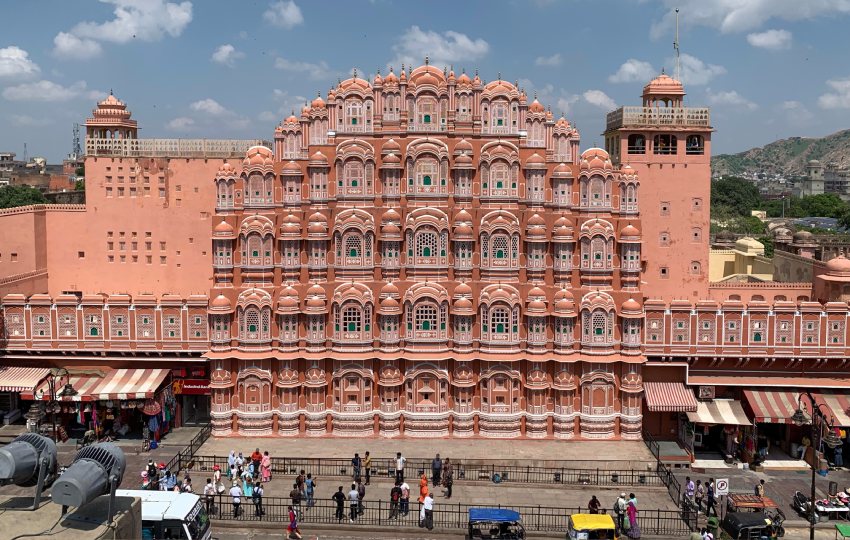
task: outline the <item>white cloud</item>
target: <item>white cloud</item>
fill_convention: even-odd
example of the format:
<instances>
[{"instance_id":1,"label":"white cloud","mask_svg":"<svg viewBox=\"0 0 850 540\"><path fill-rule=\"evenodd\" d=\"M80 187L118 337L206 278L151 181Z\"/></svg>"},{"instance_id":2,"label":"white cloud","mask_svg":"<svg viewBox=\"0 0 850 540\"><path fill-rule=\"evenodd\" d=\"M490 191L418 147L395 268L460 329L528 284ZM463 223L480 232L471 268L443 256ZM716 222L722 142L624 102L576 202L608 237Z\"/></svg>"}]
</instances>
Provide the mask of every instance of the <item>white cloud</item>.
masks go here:
<instances>
[{"instance_id":1,"label":"white cloud","mask_svg":"<svg viewBox=\"0 0 850 540\"><path fill-rule=\"evenodd\" d=\"M166 128L170 130L183 132L190 131L195 128L195 122L192 118L186 117L178 117L173 119L166 124Z\"/></svg>"},{"instance_id":2,"label":"white cloud","mask_svg":"<svg viewBox=\"0 0 850 540\"><path fill-rule=\"evenodd\" d=\"M0 77L16 78L33 76L40 72L40 67L30 59L27 51L13 45L5 48L0 48Z\"/></svg>"},{"instance_id":3,"label":"white cloud","mask_svg":"<svg viewBox=\"0 0 850 540\"><path fill-rule=\"evenodd\" d=\"M771 50L781 50L790 48L792 39L792 33L786 30L780 30L773 29L758 33L751 33L747 35L747 40L752 46Z\"/></svg>"},{"instance_id":4,"label":"white cloud","mask_svg":"<svg viewBox=\"0 0 850 540\"><path fill-rule=\"evenodd\" d=\"M266 122L272 122L279 119L278 115L271 111L261 111L257 117L259 121Z\"/></svg>"},{"instance_id":5,"label":"white cloud","mask_svg":"<svg viewBox=\"0 0 850 540\"><path fill-rule=\"evenodd\" d=\"M13 114L11 117L12 123L17 126L24 127L43 127L51 124L52 120L48 118L36 118L26 115Z\"/></svg>"},{"instance_id":6,"label":"white cloud","mask_svg":"<svg viewBox=\"0 0 850 540\"><path fill-rule=\"evenodd\" d=\"M229 44L224 44L217 48L212 55L211 60L214 62L231 67L235 64L236 61L245 57L245 54L235 49L235 47Z\"/></svg>"},{"instance_id":7,"label":"white cloud","mask_svg":"<svg viewBox=\"0 0 850 540\"><path fill-rule=\"evenodd\" d=\"M99 56L102 52L102 47L98 42L87 38L80 38L72 34L64 32L60 32L54 39L54 49L53 54L61 58L69 59L86 60Z\"/></svg>"},{"instance_id":8,"label":"white cloud","mask_svg":"<svg viewBox=\"0 0 850 540\"><path fill-rule=\"evenodd\" d=\"M653 78L657 72L650 63L632 58L629 59L620 66L616 73L609 76L607 81L615 83L647 82Z\"/></svg>"},{"instance_id":9,"label":"white cloud","mask_svg":"<svg viewBox=\"0 0 850 540\"><path fill-rule=\"evenodd\" d=\"M83 97L89 99L96 99L103 94L98 91L93 91L87 90L87 84L83 81L79 81L67 87L61 85L47 80L41 80L33 83L26 83L5 88L2 94L5 99L13 101L56 102L60 102Z\"/></svg>"},{"instance_id":10,"label":"white cloud","mask_svg":"<svg viewBox=\"0 0 850 540\"><path fill-rule=\"evenodd\" d=\"M706 63L699 59L691 55L683 53L680 57L680 66L681 70L680 77L681 82L686 86L704 85L709 83L713 79L718 76L725 74L726 70L723 66ZM674 67L676 62L674 57L667 60L669 66Z\"/></svg>"},{"instance_id":11,"label":"white cloud","mask_svg":"<svg viewBox=\"0 0 850 540\"><path fill-rule=\"evenodd\" d=\"M567 96L558 98L556 102L558 109L558 113L566 115L570 113L574 104L580 99L580 95L572 94Z\"/></svg>"},{"instance_id":12,"label":"white cloud","mask_svg":"<svg viewBox=\"0 0 850 540\"><path fill-rule=\"evenodd\" d=\"M804 124L812 120L814 116L805 105L798 101L790 100L782 103L780 108L788 119L793 124Z\"/></svg>"},{"instance_id":13,"label":"white cloud","mask_svg":"<svg viewBox=\"0 0 850 540\"><path fill-rule=\"evenodd\" d=\"M584 92L583 97L588 103L608 111L615 109L617 106L615 101L601 90L592 89Z\"/></svg>"},{"instance_id":14,"label":"white cloud","mask_svg":"<svg viewBox=\"0 0 850 540\"><path fill-rule=\"evenodd\" d=\"M672 38L676 18L674 9L680 8L680 22L686 26L704 26L717 29L724 33L738 33L757 29L770 20L797 21L850 13L850 3L846 0L749 0L745 1L737 0L660 0L669 9L663 19L652 24L651 33L652 38L668 37Z\"/></svg>"},{"instance_id":15,"label":"white cloud","mask_svg":"<svg viewBox=\"0 0 850 540\"><path fill-rule=\"evenodd\" d=\"M442 33L434 31L422 30L419 26L413 25L406 31L392 48L395 54L389 65L398 66L402 63L417 66L422 64L426 56L430 58L430 63L441 68L445 66L454 65L464 61L473 61L481 58L489 52L489 45L483 38L473 39L465 34L450 30Z\"/></svg>"},{"instance_id":16,"label":"white cloud","mask_svg":"<svg viewBox=\"0 0 850 540\"><path fill-rule=\"evenodd\" d=\"M535 59L535 66L548 66L552 67L561 65L562 59L560 53L556 53L550 56L540 56Z\"/></svg>"},{"instance_id":17,"label":"white cloud","mask_svg":"<svg viewBox=\"0 0 850 540\"><path fill-rule=\"evenodd\" d=\"M827 84L833 91L826 93L819 97L818 103L821 108L828 109L850 108L850 76L849 78L828 80Z\"/></svg>"},{"instance_id":18,"label":"white cloud","mask_svg":"<svg viewBox=\"0 0 850 540\"><path fill-rule=\"evenodd\" d=\"M737 91L720 91L714 92L709 88L706 89L709 104L716 106L728 106L734 108L753 110L757 109L758 105L741 96Z\"/></svg>"},{"instance_id":19,"label":"white cloud","mask_svg":"<svg viewBox=\"0 0 850 540\"><path fill-rule=\"evenodd\" d=\"M89 22L81 22L73 27L70 33L78 37L117 43L125 43L135 39L146 41L157 41L163 38L166 34L172 37L178 37L192 20L192 3L187 0L178 4L161 0L100 0L114 5L114 19L103 23Z\"/></svg>"},{"instance_id":20,"label":"white cloud","mask_svg":"<svg viewBox=\"0 0 850 540\"><path fill-rule=\"evenodd\" d=\"M319 79L326 78L333 74L327 63L323 61L316 63L297 61L290 60L279 56L275 61L274 67L281 70L286 71L299 73L307 76L313 79Z\"/></svg>"},{"instance_id":21,"label":"white cloud","mask_svg":"<svg viewBox=\"0 0 850 540\"><path fill-rule=\"evenodd\" d=\"M230 113L231 112L213 99L208 98L191 103L190 108L195 111L215 116L222 116Z\"/></svg>"},{"instance_id":22,"label":"white cloud","mask_svg":"<svg viewBox=\"0 0 850 540\"><path fill-rule=\"evenodd\" d=\"M554 112L556 117L563 113L565 115L570 113L574 104L580 100L580 95L567 93L563 88L555 89L554 85L550 84L546 84L542 87L536 86L530 79L521 79L518 81L520 87L536 93L539 101L545 105L554 105L555 109Z\"/></svg>"},{"instance_id":23,"label":"white cloud","mask_svg":"<svg viewBox=\"0 0 850 540\"><path fill-rule=\"evenodd\" d=\"M272 25L287 29L290 29L298 25L303 23L304 20L300 8L291 0L272 2L264 13L263 18Z\"/></svg>"}]
</instances>

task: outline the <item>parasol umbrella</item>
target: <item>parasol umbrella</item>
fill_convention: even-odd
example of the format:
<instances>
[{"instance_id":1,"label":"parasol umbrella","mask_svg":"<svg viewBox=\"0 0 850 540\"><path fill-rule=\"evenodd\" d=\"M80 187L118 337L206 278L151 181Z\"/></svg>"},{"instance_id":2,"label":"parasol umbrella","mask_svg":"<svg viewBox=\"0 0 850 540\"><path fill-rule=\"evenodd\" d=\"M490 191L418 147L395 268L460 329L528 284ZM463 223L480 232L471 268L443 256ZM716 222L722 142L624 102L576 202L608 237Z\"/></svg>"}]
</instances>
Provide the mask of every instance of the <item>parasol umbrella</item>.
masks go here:
<instances>
[{"instance_id":1,"label":"parasol umbrella","mask_svg":"<svg viewBox=\"0 0 850 540\"><path fill-rule=\"evenodd\" d=\"M158 402L151 398L146 401L144 405L143 410L144 414L151 416L159 414L161 411L161 406Z\"/></svg>"}]
</instances>

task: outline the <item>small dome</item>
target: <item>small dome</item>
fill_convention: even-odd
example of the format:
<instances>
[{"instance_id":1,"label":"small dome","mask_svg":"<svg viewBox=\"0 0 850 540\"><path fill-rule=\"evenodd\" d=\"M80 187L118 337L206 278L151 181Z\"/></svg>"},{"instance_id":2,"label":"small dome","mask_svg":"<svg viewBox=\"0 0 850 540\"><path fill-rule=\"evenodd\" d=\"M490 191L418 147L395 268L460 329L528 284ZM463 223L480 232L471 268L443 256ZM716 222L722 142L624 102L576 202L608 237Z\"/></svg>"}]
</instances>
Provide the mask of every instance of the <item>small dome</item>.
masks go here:
<instances>
[{"instance_id":1,"label":"small dome","mask_svg":"<svg viewBox=\"0 0 850 540\"><path fill-rule=\"evenodd\" d=\"M639 302L638 302L632 298L629 298L622 304L621 309L622 314L633 314L642 312L642 308Z\"/></svg>"},{"instance_id":2,"label":"small dome","mask_svg":"<svg viewBox=\"0 0 850 540\"><path fill-rule=\"evenodd\" d=\"M734 249L740 251L745 252L764 252L764 244L751 237L744 237L739 239L735 242Z\"/></svg>"},{"instance_id":3,"label":"small dome","mask_svg":"<svg viewBox=\"0 0 850 540\"><path fill-rule=\"evenodd\" d=\"M385 84L386 83L396 83L398 82L398 78L395 74L392 67L391 69L390 67L390 71L384 79Z\"/></svg>"},{"instance_id":4,"label":"small dome","mask_svg":"<svg viewBox=\"0 0 850 540\"><path fill-rule=\"evenodd\" d=\"M225 234L234 233L235 231L233 227L228 223L224 219L218 224L214 227L214 233L218 233Z\"/></svg>"},{"instance_id":5,"label":"small dome","mask_svg":"<svg viewBox=\"0 0 850 540\"><path fill-rule=\"evenodd\" d=\"M535 214L531 216L528 220L527 224L530 226L545 226L546 223L544 218L542 218L539 214L535 213Z\"/></svg>"},{"instance_id":6,"label":"small dome","mask_svg":"<svg viewBox=\"0 0 850 540\"><path fill-rule=\"evenodd\" d=\"M399 296L399 289L393 282L389 282L383 286L380 292L380 297L395 296Z\"/></svg>"},{"instance_id":7,"label":"small dome","mask_svg":"<svg viewBox=\"0 0 850 540\"><path fill-rule=\"evenodd\" d=\"M546 295L544 291L540 288L536 286L535 286L527 293L527 297L531 298L532 297L541 297L545 298Z\"/></svg>"},{"instance_id":8,"label":"small dome","mask_svg":"<svg viewBox=\"0 0 850 540\"><path fill-rule=\"evenodd\" d=\"M288 296L284 296L279 299L278 304L278 309L281 310L287 310L285 311L295 310L299 307L299 303L296 297Z\"/></svg>"},{"instance_id":9,"label":"small dome","mask_svg":"<svg viewBox=\"0 0 850 540\"><path fill-rule=\"evenodd\" d=\"M455 144L453 151L455 155L462 153L473 153L473 147L471 143L464 138L463 138Z\"/></svg>"},{"instance_id":10,"label":"small dome","mask_svg":"<svg viewBox=\"0 0 850 540\"><path fill-rule=\"evenodd\" d=\"M309 164L311 166L328 166L328 159L321 151L317 151L310 157Z\"/></svg>"},{"instance_id":11,"label":"small dome","mask_svg":"<svg viewBox=\"0 0 850 540\"><path fill-rule=\"evenodd\" d=\"M385 155L382 160L382 164L386 165L389 164L400 164L401 161L398 155L394 153L390 153Z\"/></svg>"},{"instance_id":12,"label":"small dome","mask_svg":"<svg viewBox=\"0 0 850 540\"><path fill-rule=\"evenodd\" d=\"M460 222L472 222L472 217L466 209L462 209L455 214L454 221L456 224Z\"/></svg>"},{"instance_id":13,"label":"small dome","mask_svg":"<svg viewBox=\"0 0 850 540\"><path fill-rule=\"evenodd\" d=\"M273 153L269 148L262 146L253 146L247 150L245 158L243 160L243 168L249 169L250 168L268 168L270 171L273 166Z\"/></svg>"},{"instance_id":14,"label":"small dome","mask_svg":"<svg viewBox=\"0 0 850 540\"><path fill-rule=\"evenodd\" d=\"M313 284L308 290L307 292L307 296L322 296L326 295L324 290L321 286L317 284Z\"/></svg>"},{"instance_id":15,"label":"small dome","mask_svg":"<svg viewBox=\"0 0 850 540\"><path fill-rule=\"evenodd\" d=\"M311 234L318 235L327 234L328 229L327 220L321 213L317 212L310 216L309 221L308 232Z\"/></svg>"},{"instance_id":16,"label":"small dome","mask_svg":"<svg viewBox=\"0 0 850 540\"><path fill-rule=\"evenodd\" d=\"M326 300L318 296L314 296L307 299L305 304L307 308L315 310L324 308L326 305Z\"/></svg>"},{"instance_id":17,"label":"small dome","mask_svg":"<svg viewBox=\"0 0 850 540\"><path fill-rule=\"evenodd\" d=\"M382 308L386 309L389 308L396 308L400 307L398 302L395 298L391 297L387 297L382 300L380 304Z\"/></svg>"},{"instance_id":18,"label":"small dome","mask_svg":"<svg viewBox=\"0 0 850 540\"><path fill-rule=\"evenodd\" d=\"M813 234L808 231L798 231L793 235L793 239L795 243L807 243L813 241Z\"/></svg>"},{"instance_id":19,"label":"small dome","mask_svg":"<svg viewBox=\"0 0 850 540\"><path fill-rule=\"evenodd\" d=\"M850 275L850 259L848 259L843 255L839 255L839 256L829 260L826 265L827 273L831 275Z\"/></svg>"},{"instance_id":20,"label":"small dome","mask_svg":"<svg viewBox=\"0 0 850 540\"><path fill-rule=\"evenodd\" d=\"M452 310L454 314L467 315L473 314L473 305L471 300L465 297L455 299L452 305Z\"/></svg>"},{"instance_id":21,"label":"small dome","mask_svg":"<svg viewBox=\"0 0 850 540\"><path fill-rule=\"evenodd\" d=\"M526 312L529 314L545 314L547 309L545 302L539 299L532 299L527 304Z\"/></svg>"},{"instance_id":22,"label":"small dome","mask_svg":"<svg viewBox=\"0 0 850 540\"><path fill-rule=\"evenodd\" d=\"M457 168L473 168L473 158L468 154L461 154L456 157L454 161L454 166Z\"/></svg>"},{"instance_id":23,"label":"small dome","mask_svg":"<svg viewBox=\"0 0 850 540\"><path fill-rule=\"evenodd\" d=\"M628 224L621 229L620 233L621 237L640 237L640 232L638 228L632 224Z\"/></svg>"},{"instance_id":24,"label":"small dome","mask_svg":"<svg viewBox=\"0 0 850 540\"><path fill-rule=\"evenodd\" d=\"M464 223L456 225L454 229L454 234L455 240L472 240L474 233L472 227Z\"/></svg>"},{"instance_id":25,"label":"small dome","mask_svg":"<svg viewBox=\"0 0 850 540\"><path fill-rule=\"evenodd\" d=\"M581 170L588 170L600 169L604 170L613 170L613 166L610 160L609 154L604 150L600 148L590 148L582 153L581 158Z\"/></svg>"},{"instance_id":26,"label":"small dome","mask_svg":"<svg viewBox=\"0 0 850 540\"><path fill-rule=\"evenodd\" d=\"M526 168L545 168L546 163L545 158L534 152L525 162Z\"/></svg>"},{"instance_id":27,"label":"small dome","mask_svg":"<svg viewBox=\"0 0 850 540\"><path fill-rule=\"evenodd\" d=\"M220 294L210 303L210 310L228 310L232 308L232 304L228 298Z\"/></svg>"},{"instance_id":28,"label":"small dome","mask_svg":"<svg viewBox=\"0 0 850 540\"><path fill-rule=\"evenodd\" d=\"M561 163L557 166L556 166L553 172L553 176L557 178L573 178L572 170L569 165L565 163Z\"/></svg>"},{"instance_id":29,"label":"small dome","mask_svg":"<svg viewBox=\"0 0 850 540\"><path fill-rule=\"evenodd\" d=\"M555 127L560 128L569 128L570 124L567 119L563 116L562 116L555 122Z\"/></svg>"},{"instance_id":30,"label":"small dome","mask_svg":"<svg viewBox=\"0 0 850 540\"><path fill-rule=\"evenodd\" d=\"M670 96L675 95L679 95L684 96L685 94L682 83L663 73L651 81L645 86L643 92L644 96L653 94Z\"/></svg>"},{"instance_id":31,"label":"small dome","mask_svg":"<svg viewBox=\"0 0 850 540\"><path fill-rule=\"evenodd\" d=\"M381 220L384 222L400 222L401 217L399 213L393 208L389 208L389 209L385 211L382 215Z\"/></svg>"},{"instance_id":32,"label":"small dome","mask_svg":"<svg viewBox=\"0 0 850 540\"><path fill-rule=\"evenodd\" d=\"M301 175L301 169L297 162L290 160L284 165L283 170L283 174L291 176L294 175Z\"/></svg>"},{"instance_id":33,"label":"small dome","mask_svg":"<svg viewBox=\"0 0 850 540\"><path fill-rule=\"evenodd\" d=\"M468 296L472 295L472 288L466 283L461 282L457 285L454 290L454 296Z\"/></svg>"},{"instance_id":34,"label":"small dome","mask_svg":"<svg viewBox=\"0 0 850 540\"><path fill-rule=\"evenodd\" d=\"M398 153L402 150L398 142L391 138L384 143L381 149L381 153L385 154L392 153Z\"/></svg>"},{"instance_id":35,"label":"small dome","mask_svg":"<svg viewBox=\"0 0 850 540\"><path fill-rule=\"evenodd\" d=\"M313 99L311 103L311 107L314 109L318 109L325 108L326 104L319 93L316 98Z\"/></svg>"},{"instance_id":36,"label":"small dome","mask_svg":"<svg viewBox=\"0 0 850 540\"><path fill-rule=\"evenodd\" d=\"M457 83L460 84L469 84L472 82L471 80L465 72L463 72L457 79Z\"/></svg>"},{"instance_id":37,"label":"small dome","mask_svg":"<svg viewBox=\"0 0 850 540\"><path fill-rule=\"evenodd\" d=\"M224 162L218 170L216 176L220 178L223 177L225 178L230 177L235 177L236 173L235 168L228 162Z\"/></svg>"},{"instance_id":38,"label":"small dome","mask_svg":"<svg viewBox=\"0 0 850 540\"><path fill-rule=\"evenodd\" d=\"M545 112L545 107L540 103L536 97L535 97L532 103L528 107L529 112L536 113L541 113Z\"/></svg>"}]
</instances>

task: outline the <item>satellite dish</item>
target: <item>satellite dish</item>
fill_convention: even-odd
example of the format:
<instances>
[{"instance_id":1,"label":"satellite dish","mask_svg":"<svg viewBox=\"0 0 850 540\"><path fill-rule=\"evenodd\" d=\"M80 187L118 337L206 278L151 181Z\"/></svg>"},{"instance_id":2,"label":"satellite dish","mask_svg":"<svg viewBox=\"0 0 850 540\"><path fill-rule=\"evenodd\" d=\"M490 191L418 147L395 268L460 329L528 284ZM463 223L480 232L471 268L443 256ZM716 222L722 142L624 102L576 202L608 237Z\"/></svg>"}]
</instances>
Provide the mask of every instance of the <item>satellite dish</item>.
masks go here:
<instances>
[{"instance_id":1,"label":"satellite dish","mask_svg":"<svg viewBox=\"0 0 850 540\"><path fill-rule=\"evenodd\" d=\"M55 481L58 464L56 444L53 440L40 434L27 433L19 436L10 443L4 447L0 448L0 486L14 484L19 486L28 487L36 486L36 491L33 506L25 509L33 510L39 507L43 489Z\"/></svg>"},{"instance_id":2,"label":"satellite dish","mask_svg":"<svg viewBox=\"0 0 850 540\"><path fill-rule=\"evenodd\" d=\"M126 461L123 451L113 443L98 443L82 448L77 454L73 462L55 482L51 494L53 502L68 507L80 508L103 494L110 494L109 514L107 524L112 522L115 490L122 480L126 467Z\"/></svg>"}]
</instances>

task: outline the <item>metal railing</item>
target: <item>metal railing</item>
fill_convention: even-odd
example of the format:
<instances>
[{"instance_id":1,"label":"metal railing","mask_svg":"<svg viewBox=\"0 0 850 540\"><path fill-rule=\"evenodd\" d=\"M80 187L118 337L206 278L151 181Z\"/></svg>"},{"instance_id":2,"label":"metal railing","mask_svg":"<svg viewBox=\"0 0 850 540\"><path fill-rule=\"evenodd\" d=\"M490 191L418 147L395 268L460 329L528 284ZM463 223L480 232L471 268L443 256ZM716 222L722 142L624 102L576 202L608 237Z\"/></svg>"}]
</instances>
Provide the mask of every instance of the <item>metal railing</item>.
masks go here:
<instances>
[{"instance_id":1,"label":"metal railing","mask_svg":"<svg viewBox=\"0 0 850 540\"><path fill-rule=\"evenodd\" d=\"M456 481L492 481L497 474L503 483L583 485L614 487L621 486L647 486L662 487L668 484L651 471L627 469L602 469L508 465L467 461L452 461ZM335 478L352 478L353 467L349 458L271 457L273 474L296 475L302 470L312 473L316 477ZM192 458L194 470L212 471L214 465L218 465L225 471L227 467L227 456L217 456L199 455ZM373 458L371 472L374 477L395 478L395 458ZM431 458L407 458L405 469L407 477L417 478L424 472L430 476Z\"/></svg>"},{"instance_id":2,"label":"metal railing","mask_svg":"<svg viewBox=\"0 0 850 540\"><path fill-rule=\"evenodd\" d=\"M243 497L239 515L235 517L231 497L223 494L214 497L212 519L218 521L231 521L289 523L288 509L291 504L291 499L279 497L262 497L263 514L258 517L254 499ZM587 509L574 507L500 506L520 512L525 530L532 532L566 532L568 517L573 514L588 513ZM400 513L392 519L390 503L383 500L371 500L367 497L364 503L363 513L355 517L354 525L378 527L418 527L420 504L413 500L406 515ZM683 536L695 529L696 523L678 510L641 510L637 516L643 534L669 537ZM303 502L299 507L299 522L303 528L308 529L310 524L336 524L349 521L350 509L348 502L342 506L342 519L338 517L336 503L327 499L315 499L315 505L308 508ZM467 529L469 508L482 505L455 503L446 504L441 501L434 504L433 523L435 529Z\"/></svg>"},{"instance_id":3,"label":"metal railing","mask_svg":"<svg viewBox=\"0 0 850 540\"><path fill-rule=\"evenodd\" d=\"M209 423L202 427L199 433L191 440L187 446L180 450L166 465L166 469L170 471L181 471L185 468L194 468L192 461L195 454L203 445L207 441L211 435L212 425Z\"/></svg>"},{"instance_id":4,"label":"metal railing","mask_svg":"<svg viewBox=\"0 0 850 540\"><path fill-rule=\"evenodd\" d=\"M264 146L271 149L271 142L264 140L226 140L204 139L126 139L92 138L87 137L85 143L87 156L143 157L202 158L242 158L248 149L254 146Z\"/></svg>"},{"instance_id":5,"label":"metal railing","mask_svg":"<svg viewBox=\"0 0 850 540\"><path fill-rule=\"evenodd\" d=\"M656 473L658 478L667 488L668 493L674 503L679 507L682 502L682 498L681 485L672 472L664 465L660 459L660 447L657 441L648 432L643 431L643 440L650 451L656 459ZM687 508L682 510L687 511Z\"/></svg>"},{"instance_id":6,"label":"metal railing","mask_svg":"<svg viewBox=\"0 0 850 540\"><path fill-rule=\"evenodd\" d=\"M615 129L626 126L687 126L710 127L710 108L678 107L653 107L629 106L620 108L608 113L606 117L607 129Z\"/></svg>"}]
</instances>

